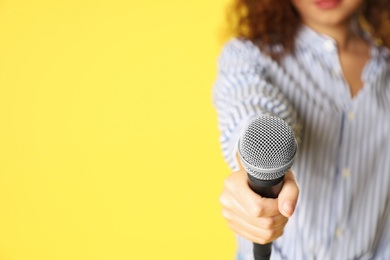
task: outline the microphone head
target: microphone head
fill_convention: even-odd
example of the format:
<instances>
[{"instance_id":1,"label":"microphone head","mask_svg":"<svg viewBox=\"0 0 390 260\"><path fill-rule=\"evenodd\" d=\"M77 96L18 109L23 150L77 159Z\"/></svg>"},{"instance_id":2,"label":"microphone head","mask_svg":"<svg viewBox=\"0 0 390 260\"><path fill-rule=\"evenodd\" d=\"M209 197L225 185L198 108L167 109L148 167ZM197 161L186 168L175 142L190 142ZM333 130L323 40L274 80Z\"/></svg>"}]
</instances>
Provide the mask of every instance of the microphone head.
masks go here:
<instances>
[{"instance_id":1,"label":"microphone head","mask_svg":"<svg viewBox=\"0 0 390 260\"><path fill-rule=\"evenodd\" d=\"M238 147L238 153L244 168L249 175L260 181L272 181L283 177L293 164L297 149L297 143L292 128L283 120L277 117L267 115L263 115L250 122L239 140Z\"/></svg>"}]
</instances>

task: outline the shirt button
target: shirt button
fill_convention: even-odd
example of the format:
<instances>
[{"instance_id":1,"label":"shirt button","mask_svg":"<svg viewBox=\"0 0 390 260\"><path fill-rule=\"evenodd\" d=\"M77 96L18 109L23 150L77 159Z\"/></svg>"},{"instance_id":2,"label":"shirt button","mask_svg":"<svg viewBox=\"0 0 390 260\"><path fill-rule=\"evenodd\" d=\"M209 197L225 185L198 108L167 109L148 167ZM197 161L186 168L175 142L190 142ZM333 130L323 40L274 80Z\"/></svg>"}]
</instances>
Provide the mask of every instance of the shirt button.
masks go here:
<instances>
[{"instance_id":1,"label":"shirt button","mask_svg":"<svg viewBox=\"0 0 390 260\"><path fill-rule=\"evenodd\" d=\"M342 173L342 177L345 178L346 178L350 177L351 173L351 170L348 168L344 168L346 169L343 169Z\"/></svg>"},{"instance_id":2,"label":"shirt button","mask_svg":"<svg viewBox=\"0 0 390 260\"><path fill-rule=\"evenodd\" d=\"M347 113L349 114L347 116L349 121L353 121L355 118L355 113L351 111Z\"/></svg>"},{"instance_id":3,"label":"shirt button","mask_svg":"<svg viewBox=\"0 0 390 260\"><path fill-rule=\"evenodd\" d=\"M332 74L335 76L340 76L342 73L340 68L336 68L332 70Z\"/></svg>"},{"instance_id":4,"label":"shirt button","mask_svg":"<svg viewBox=\"0 0 390 260\"><path fill-rule=\"evenodd\" d=\"M340 238L343 234L343 230L341 228L337 228L335 233L336 235L336 237Z\"/></svg>"},{"instance_id":5,"label":"shirt button","mask_svg":"<svg viewBox=\"0 0 390 260\"><path fill-rule=\"evenodd\" d=\"M323 47L326 51L331 52L335 50L335 45L333 41L329 40L327 42L326 40L323 44Z\"/></svg>"}]
</instances>

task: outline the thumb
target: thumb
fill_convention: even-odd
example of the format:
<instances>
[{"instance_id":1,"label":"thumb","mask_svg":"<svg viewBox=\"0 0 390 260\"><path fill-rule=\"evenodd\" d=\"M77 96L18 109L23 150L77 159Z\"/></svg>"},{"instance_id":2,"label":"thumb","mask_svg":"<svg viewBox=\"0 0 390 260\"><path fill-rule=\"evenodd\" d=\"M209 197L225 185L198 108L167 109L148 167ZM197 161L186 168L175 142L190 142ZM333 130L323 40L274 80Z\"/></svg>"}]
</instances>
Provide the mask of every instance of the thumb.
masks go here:
<instances>
[{"instance_id":1,"label":"thumb","mask_svg":"<svg viewBox=\"0 0 390 260\"><path fill-rule=\"evenodd\" d=\"M294 174L290 169L287 174L285 176L283 185L282 189L279 194L278 199L278 206L280 213L286 217L291 217L295 209L297 202L299 194L299 188L295 178Z\"/></svg>"}]
</instances>

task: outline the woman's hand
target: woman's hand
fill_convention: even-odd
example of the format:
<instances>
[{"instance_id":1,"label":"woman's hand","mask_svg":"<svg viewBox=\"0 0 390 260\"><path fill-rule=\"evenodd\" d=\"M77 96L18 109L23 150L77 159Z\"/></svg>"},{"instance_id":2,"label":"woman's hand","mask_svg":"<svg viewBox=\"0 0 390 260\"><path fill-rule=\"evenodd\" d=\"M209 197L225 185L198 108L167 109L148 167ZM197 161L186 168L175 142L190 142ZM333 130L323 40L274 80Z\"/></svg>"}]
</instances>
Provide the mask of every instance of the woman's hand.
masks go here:
<instances>
[{"instance_id":1,"label":"woman's hand","mask_svg":"<svg viewBox=\"0 0 390 260\"><path fill-rule=\"evenodd\" d=\"M248 179L246 171L242 169L233 173L225 180L224 189L220 197L220 202L222 205L222 215L227 221L230 228L239 235L253 242L260 244L265 244L273 241L283 234L283 230L289 218L293 213L299 196L299 189L292 171L290 171L285 175L283 187L277 199L264 198L258 195L251 190L248 184Z\"/></svg>"}]
</instances>

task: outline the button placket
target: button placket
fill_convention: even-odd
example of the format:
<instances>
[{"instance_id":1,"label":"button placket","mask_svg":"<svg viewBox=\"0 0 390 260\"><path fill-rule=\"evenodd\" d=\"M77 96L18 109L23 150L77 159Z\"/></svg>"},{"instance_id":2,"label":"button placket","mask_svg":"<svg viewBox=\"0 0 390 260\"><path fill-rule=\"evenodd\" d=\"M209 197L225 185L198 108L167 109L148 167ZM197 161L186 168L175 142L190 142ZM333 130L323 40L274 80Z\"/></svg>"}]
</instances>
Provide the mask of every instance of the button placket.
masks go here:
<instances>
[{"instance_id":1,"label":"button placket","mask_svg":"<svg viewBox=\"0 0 390 260\"><path fill-rule=\"evenodd\" d=\"M328 40L324 42L323 45L324 50L328 52L333 52L336 48L335 44L332 40Z\"/></svg>"},{"instance_id":2,"label":"button placket","mask_svg":"<svg viewBox=\"0 0 390 260\"><path fill-rule=\"evenodd\" d=\"M343 229L339 227L337 229L336 227L335 234L337 238L341 238L343 235Z\"/></svg>"},{"instance_id":3,"label":"button placket","mask_svg":"<svg viewBox=\"0 0 390 260\"><path fill-rule=\"evenodd\" d=\"M348 121L352 122L353 120L354 122L355 117L355 113L353 111L349 111L347 115Z\"/></svg>"},{"instance_id":4,"label":"button placket","mask_svg":"<svg viewBox=\"0 0 390 260\"><path fill-rule=\"evenodd\" d=\"M342 177L345 179L351 176L351 170L348 168L344 168L342 172Z\"/></svg>"},{"instance_id":5,"label":"button placket","mask_svg":"<svg viewBox=\"0 0 390 260\"><path fill-rule=\"evenodd\" d=\"M338 77L342 76L342 71L340 67L334 67L332 70L332 72L333 76Z\"/></svg>"}]
</instances>

